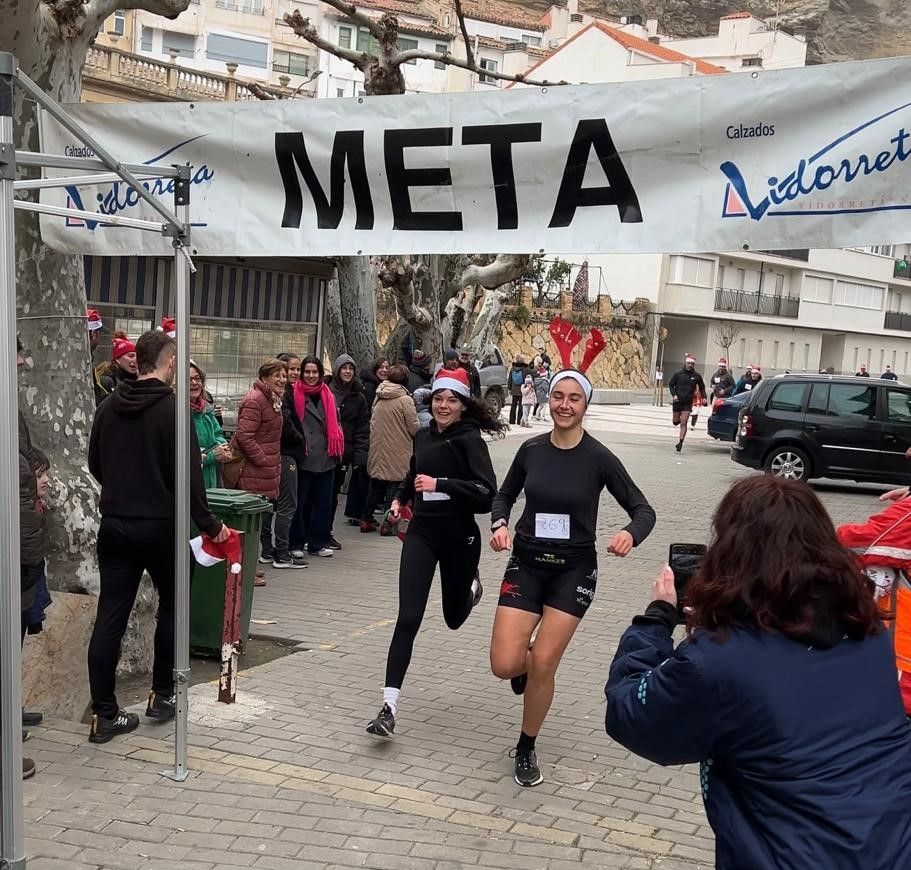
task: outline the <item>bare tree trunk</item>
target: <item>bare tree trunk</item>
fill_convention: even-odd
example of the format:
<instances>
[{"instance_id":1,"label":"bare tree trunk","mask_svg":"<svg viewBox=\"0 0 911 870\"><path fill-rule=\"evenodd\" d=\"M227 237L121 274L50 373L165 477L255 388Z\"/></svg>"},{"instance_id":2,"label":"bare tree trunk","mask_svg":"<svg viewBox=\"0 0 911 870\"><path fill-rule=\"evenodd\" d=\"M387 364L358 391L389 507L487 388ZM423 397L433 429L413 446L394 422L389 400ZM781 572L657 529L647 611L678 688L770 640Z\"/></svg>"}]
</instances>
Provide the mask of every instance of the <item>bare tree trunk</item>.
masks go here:
<instances>
[{"instance_id":1,"label":"bare tree trunk","mask_svg":"<svg viewBox=\"0 0 911 870\"><path fill-rule=\"evenodd\" d=\"M339 286L337 276L334 275L327 284L326 299L323 324L324 330L324 345L330 359L334 360L347 349L347 342L341 310L341 304Z\"/></svg>"},{"instance_id":2,"label":"bare tree trunk","mask_svg":"<svg viewBox=\"0 0 911 870\"><path fill-rule=\"evenodd\" d=\"M377 284L376 273L368 257L364 256L338 257L336 268L339 296L339 308L344 339L343 346L337 353L344 351L353 356L360 367L369 367L379 354L376 327L376 294Z\"/></svg>"},{"instance_id":3,"label":"bare tree trunk","mask_svg":"<svg viewBox=\"0 0 911 870\"><path fill-rule=\"evenodd\" d=\"M477 358L483 358L491 350L495 343L495 337L501 321L504 305L509 295L511 284L505 284L498 288L487 290L483 303L468 343L472 354Z\"/></svg>"},{"instance_id":4,"label":"bare tree trunk","mask_svg":"<svg viewBox=\"0 0 911 870\"><path fill-rule=\"evenodd\" d=\"M50 549L47 574L52 587L67 591L98 591L94 546L97 529L97 487L87 470L86 461L89 433L94 410L86 320L86 298L81 257L57 254L41 242L37 216L16 213L18 331L24 347L29 350L34 367L22 375L19 402L35 444L50 455L54 482L54 510L49 515ZM21 20L30 18L28 4L12 3L13 12L1 5L0 49L14 52L23 71L60 102L79 102L80 74L89 40L56 38L49 28ZM17 91L14 107L14 126L17 147L39 152L38 131L34 104Z\"/></svg>"}]
</instances>

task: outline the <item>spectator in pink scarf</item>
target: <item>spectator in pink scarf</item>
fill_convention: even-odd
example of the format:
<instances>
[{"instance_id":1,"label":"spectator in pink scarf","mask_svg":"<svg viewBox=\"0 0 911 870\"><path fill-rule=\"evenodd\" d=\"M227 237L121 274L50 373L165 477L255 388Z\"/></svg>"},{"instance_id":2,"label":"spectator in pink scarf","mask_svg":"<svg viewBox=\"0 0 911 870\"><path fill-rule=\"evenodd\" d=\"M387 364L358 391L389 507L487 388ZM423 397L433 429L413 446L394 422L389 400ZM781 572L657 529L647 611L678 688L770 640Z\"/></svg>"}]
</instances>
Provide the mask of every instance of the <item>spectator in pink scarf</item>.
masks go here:
<instances>
[{"instance_id":1,"label":"spectator in pink scarf","mask_svg":"<svg viewBox=\"0 0 911 870\"><path fill-rule=\"evenodd\" d=\"M291 557L303 558L305 542L309 555L331 557L335 551L330 548L331 510L335 470L344 453L344 437L334 396L325 381L322 361L317 356L306 356L302 362L301 377L294 385L292 394L294 415L300 420L306 443L306 454L298 465L298 499L297 512L290 531Z\"/></svg>"}]
</instances>

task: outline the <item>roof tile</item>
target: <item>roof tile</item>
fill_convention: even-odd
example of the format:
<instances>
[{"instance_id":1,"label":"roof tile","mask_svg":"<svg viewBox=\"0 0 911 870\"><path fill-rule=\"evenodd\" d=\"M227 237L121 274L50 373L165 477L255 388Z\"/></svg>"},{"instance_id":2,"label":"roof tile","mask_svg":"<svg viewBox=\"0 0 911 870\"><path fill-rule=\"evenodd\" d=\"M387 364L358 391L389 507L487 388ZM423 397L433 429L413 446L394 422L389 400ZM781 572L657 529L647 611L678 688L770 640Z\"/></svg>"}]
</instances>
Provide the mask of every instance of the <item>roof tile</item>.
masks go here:
<instances>
[{"instance_id":1,"label":"roof tile","mask_svg":"<svg viewBox=\"0 0 911 870\"><path fill-rule=\"evenodd\" d=\"M462 9L466 18L539 32L544 32L546 28L542 22L515 5L499 0L463 0Z\"/></svg>"}]
</instances>

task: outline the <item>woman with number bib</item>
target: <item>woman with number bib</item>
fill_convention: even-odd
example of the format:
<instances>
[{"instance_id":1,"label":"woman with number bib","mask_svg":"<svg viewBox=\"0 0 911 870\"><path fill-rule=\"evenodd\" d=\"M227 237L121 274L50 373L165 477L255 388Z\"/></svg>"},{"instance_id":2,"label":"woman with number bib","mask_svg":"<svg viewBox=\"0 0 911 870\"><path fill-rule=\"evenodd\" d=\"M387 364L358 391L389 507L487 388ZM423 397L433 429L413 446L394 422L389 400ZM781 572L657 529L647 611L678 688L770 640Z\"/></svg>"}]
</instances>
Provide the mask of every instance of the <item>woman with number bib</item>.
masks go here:
<instances>
[{"instance_id":1,"label":"woman with number bib","mask_svg":"<svg viewBox=\"0 0 911 870\"><path fill-rule=\"evenodd\" d=\"M544 781L535 754L535 742L553 699L556 672L563 654L594 598L598 574L596 532L599 501L605 488L632 519L630 523L612 537L606 551L623 558L649 535L655 523L655 513L616 456L583 429L584 416L594 388L583 372L593 354L586 354L582 370L567 368L554 374L550 383L549 406L553 424L552 431L525 441L520 447L491 509L491 548L497 552L513 549L503 578L493 631L490 654L492 671L499 678L510 679L513 692L525 695L521 732L515 751L515 781L522 786L535 786ZM509 528L510 512L523 490L526 503L512 539ZM571 361L571 350L575 343L561 346L565 363Z\"/></svg>"},{"instance_id":2,"label":"woman with number bib","mask_svg":"<svg viewBox=\"0 0 911 870\"><path fill-rule=\"evenodd\" d=\"M411 659L414 642L423 619L434 574L439 564L443 613L446 624L452 630L458 629L481 599L482 590L478 574L481 545L475 515L489 512L497 483L487 447L481 436L482 431L497 433L505 426L485 405L470 396L467 374L461 369L437 378L432 387L430 427L416 433L409 471L389 509L392 522L397 522L402 508L413 500L413 518L404 538L399 577L399 610L387 661L382 710L366 729L370 735L387 738L393 735L400 692Z\"/></svg>"}]
</instances>

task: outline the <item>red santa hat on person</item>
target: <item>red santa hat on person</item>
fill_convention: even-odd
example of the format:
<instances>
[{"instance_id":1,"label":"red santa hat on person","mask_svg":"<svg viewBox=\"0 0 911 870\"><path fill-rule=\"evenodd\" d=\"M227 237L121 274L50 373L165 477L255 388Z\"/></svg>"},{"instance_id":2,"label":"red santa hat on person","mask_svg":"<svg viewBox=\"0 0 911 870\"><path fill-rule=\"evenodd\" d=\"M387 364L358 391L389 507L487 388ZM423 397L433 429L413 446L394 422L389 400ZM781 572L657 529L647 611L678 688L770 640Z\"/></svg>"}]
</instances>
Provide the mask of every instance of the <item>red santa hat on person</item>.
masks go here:
<instances>
[{"instance_id":1,"label":"red santa hat on person","mask_svg":"<svg viewBox=\"0 0 911 870\"><path fill-rule=\"evenodd\" d=\"M199 564L208 567L226 561L229 572L233 574L239 574L242 569L242 546L239 534L234 529L229 529L228 539L220 543L215 542L212 538L204 534L190 540L190 545L196 560Z\"/></svg>"},{"instance_id":2,"label":"red santa hat on person","mask_svg":"<svg viewBox=\"0 0 911 870\"><path fill-rule=\"evenodd\" d=\"M176 319L172 317L164 317L161 322L159 329L164 332L170 339L176 339Z\"/></svg>"},{"instance_id":3,"label":"red santa hat on person","mask_svg":"<svg viewBox=\"0 0 911 870\"><path fill-rule=\"evenodd\" d=\"M87 329L90 331L100 330L103 326L100 314L97 310L89 308L86 313L87 321Z\"/></svg>"},{"instance_id":4,"label":"red santa hat on person","mask_svg":"<svg viewBox=\"0 0 911 870\"><path fill-rule=\"evenodd\" d=\"M685 362L686 364L691 363L695 364L696 362L696 357L691 354L686 354L685 358Z\"/></svg>"},{"instance_id":5,"label":"red santa hat on person","mask_svg":"<svg viewBox=\"0 0 911 870\"><path fill-rule=\"evenodd\" d=\"M447 379L459 381L467 388L469 387L468 373L464 368L460 367L455 369L447 369L443 368L439 369L435 376L434 386L433 387L434 390L447 388L438 386L437 382L442 379Z\"/></svg>"},{"instance_id":6,"label":"red santa hat on person","mask_svg":"<svg viewBox=\"0 0 911 870\"><path fill-rule=\"evenodd\" d=\"M116 360L128 353L135 352L135 344L126 337L116 337L112 342L112 360Z\"/></svg>"},{"instance_id":7,"label":"red santa hat on person","mask_svg":"<svg viewBox=\"0 0 911 870\"><path fill-rule=\"evenodd\" d=\"M722 357L718 359L718 365L720 366L722 365L727 366L728 362L726 358Z\"/></svg>"}]
</instances>

